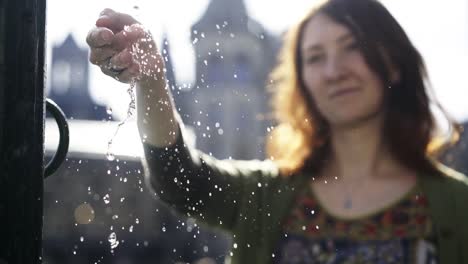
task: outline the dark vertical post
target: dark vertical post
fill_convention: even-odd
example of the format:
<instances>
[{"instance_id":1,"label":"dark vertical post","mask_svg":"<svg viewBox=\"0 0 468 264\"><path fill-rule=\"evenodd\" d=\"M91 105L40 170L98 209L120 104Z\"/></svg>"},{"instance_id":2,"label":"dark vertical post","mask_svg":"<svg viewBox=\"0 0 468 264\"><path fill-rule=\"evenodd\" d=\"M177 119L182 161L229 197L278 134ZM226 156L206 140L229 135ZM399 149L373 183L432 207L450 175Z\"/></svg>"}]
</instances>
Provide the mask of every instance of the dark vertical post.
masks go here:
<instances>
[{"instance_id":1,"label":"dark vertical post","mask_svg":"<svg viewBox=\"0 0 468 264\"><path fill-rule=\"evenodd\" d=\"M44 80L45 0L0 0L0 166L0 263L41 263L43 194L43 178L44 168L43 161L44 145Z\"/></svg>"}]
</instances>

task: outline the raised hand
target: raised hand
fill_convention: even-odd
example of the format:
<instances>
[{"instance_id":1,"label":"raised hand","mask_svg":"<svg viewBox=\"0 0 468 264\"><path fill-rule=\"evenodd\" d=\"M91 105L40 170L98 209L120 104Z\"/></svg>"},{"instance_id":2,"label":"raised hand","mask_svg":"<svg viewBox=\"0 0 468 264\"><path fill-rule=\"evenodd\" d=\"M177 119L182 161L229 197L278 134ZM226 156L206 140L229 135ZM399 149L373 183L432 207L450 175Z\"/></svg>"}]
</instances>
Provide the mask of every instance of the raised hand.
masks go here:
<instances>
[{"instance_id":1,"label":"raised hand","mask_svg":"<svg viewBox=\"0 0 468 264\"><path fill-rule=\"evenodd\" d=\"M116 12L110 9L105 9L101 13L96 22L96 27L89 31L87 38L87 42L91 50L89 61L100 67L103 73L125 83L148 79L160 80L164 79L164 63L151 34L134 18L127 14Z\"/></svg>"}]
</instances>

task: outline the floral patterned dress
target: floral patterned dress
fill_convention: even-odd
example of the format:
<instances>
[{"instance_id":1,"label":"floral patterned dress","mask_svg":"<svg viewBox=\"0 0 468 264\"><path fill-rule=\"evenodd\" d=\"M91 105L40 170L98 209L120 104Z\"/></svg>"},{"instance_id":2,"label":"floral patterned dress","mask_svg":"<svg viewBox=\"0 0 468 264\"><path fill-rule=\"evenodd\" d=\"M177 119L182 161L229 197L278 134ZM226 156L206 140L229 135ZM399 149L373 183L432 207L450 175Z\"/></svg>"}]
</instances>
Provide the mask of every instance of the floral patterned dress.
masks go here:
<instances>
[{"instance_id":1,"label":"floral patterned dress","mask_svg":"<svg viewBox=\"0 0 468 264\"><path fill-rule=\"evenodd\" d=\"M377 264L388 264L392 263L407 264L437 264L437 246L433 230L433 224L430 217L427 199L422 192L420 186L417 185L397 202L370 215L356 219L343 219L333 216L326 211L316 198L311 188L305 188L305 191L298 196L295 206L283 224L283 232L276 251L275 264L347 263L360 264L368 263Z\"/></svg>"}]
</instances>

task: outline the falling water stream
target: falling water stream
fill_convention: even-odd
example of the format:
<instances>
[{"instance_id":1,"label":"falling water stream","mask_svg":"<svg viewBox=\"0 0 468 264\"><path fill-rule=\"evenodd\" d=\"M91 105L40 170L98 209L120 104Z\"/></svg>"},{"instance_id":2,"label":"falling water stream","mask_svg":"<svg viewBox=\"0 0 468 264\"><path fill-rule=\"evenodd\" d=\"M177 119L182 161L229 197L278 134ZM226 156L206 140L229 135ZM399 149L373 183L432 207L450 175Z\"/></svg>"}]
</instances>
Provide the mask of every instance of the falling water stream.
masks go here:
<instances>
[{"instance_id":1,"label":"falling water stream","mask_svg":"<svg viewBox=\"0 0 468 264\"><path fill-rule=\"evenodd\" d=\"M109 141L108 142L107 151L106 156L109 161L113 161L115 158L115 156L112 150L112 148L113 142L119 131L121 127L122 126L132 117L135 111L136 105L135 92L136 80L132 80L127 91L130 97L130 101L128 106L126 118L120 122L119 123L113 135Z\"/></svg>"}]
</instances>

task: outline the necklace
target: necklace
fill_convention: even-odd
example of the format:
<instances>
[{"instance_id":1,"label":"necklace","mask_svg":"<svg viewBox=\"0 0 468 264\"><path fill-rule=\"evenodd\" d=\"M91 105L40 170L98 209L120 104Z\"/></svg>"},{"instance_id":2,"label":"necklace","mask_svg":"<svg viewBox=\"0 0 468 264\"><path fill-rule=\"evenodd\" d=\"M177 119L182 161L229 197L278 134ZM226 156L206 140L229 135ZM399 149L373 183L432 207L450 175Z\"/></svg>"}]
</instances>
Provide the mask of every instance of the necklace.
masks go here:
<instances>
[{"instance_id":1,"label":"necklace","mask_svg":"<svg viewBox=\"0 0 468 264\"><path fill-rule=\"evenodd\" d=\"M354 190L354 188L351 188L356 184L346 184L342 178L342 183L345 189L344 194L343 208L347 209L349 210L353 208L353 199L352 194ZM355 185L361 186L362 189L365 185L366 184L363 184L367 182L366 178L365 178L357 183L360 183Z\"/></svg>"}]
</instances>

